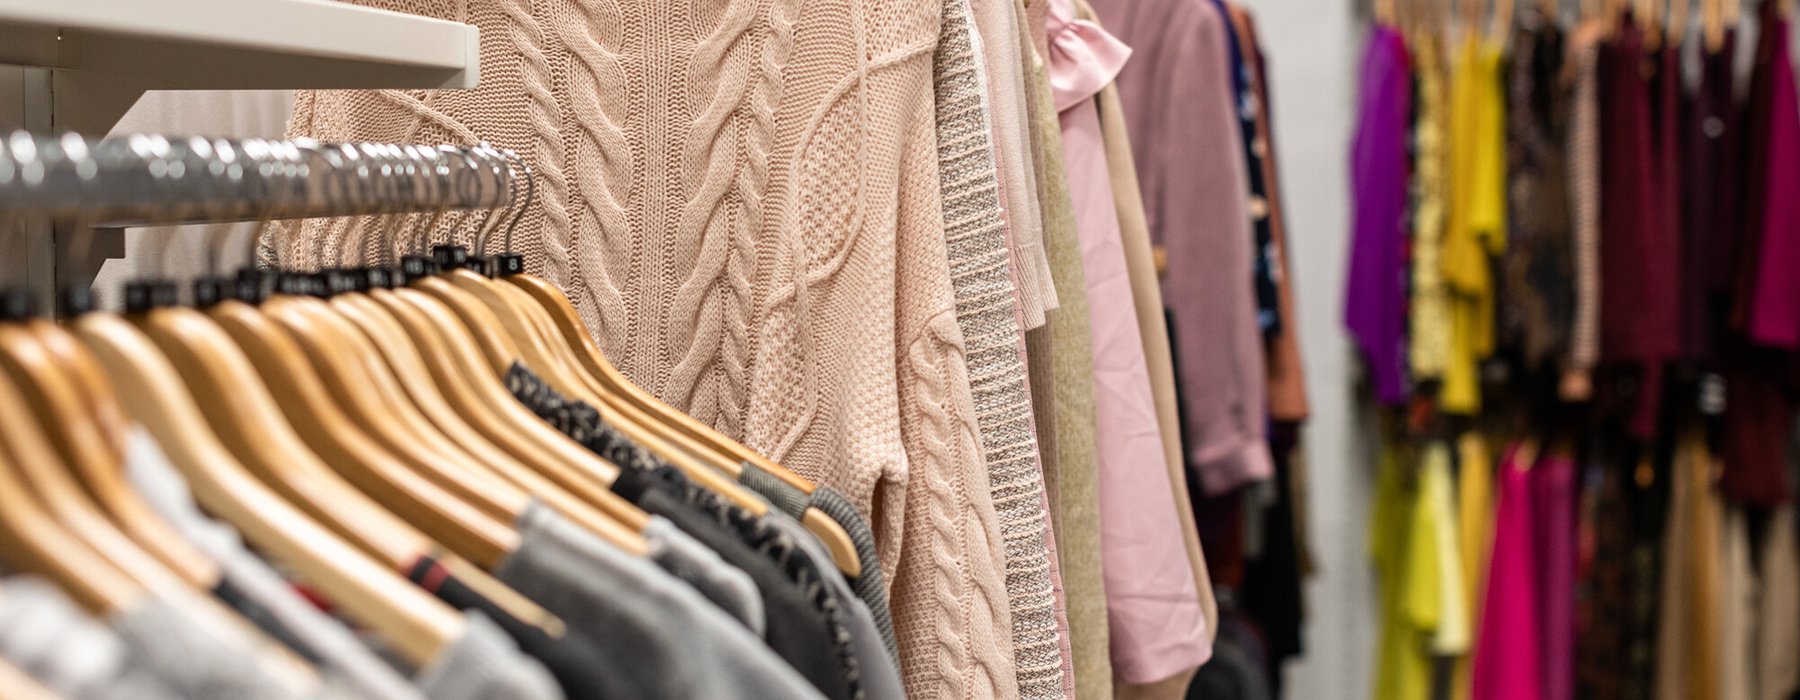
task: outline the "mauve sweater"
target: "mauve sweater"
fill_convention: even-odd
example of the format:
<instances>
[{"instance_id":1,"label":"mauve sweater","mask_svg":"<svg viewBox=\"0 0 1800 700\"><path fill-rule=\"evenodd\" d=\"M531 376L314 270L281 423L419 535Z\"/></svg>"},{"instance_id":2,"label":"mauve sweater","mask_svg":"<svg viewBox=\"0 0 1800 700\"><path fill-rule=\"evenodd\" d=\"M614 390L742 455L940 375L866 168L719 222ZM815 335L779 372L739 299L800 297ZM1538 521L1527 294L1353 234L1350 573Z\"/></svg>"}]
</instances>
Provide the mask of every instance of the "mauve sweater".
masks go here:
<instances>
[{"instance_id":1,"label":"mauve sweater","mask_svg":"<svg viewBox=\"0 0 1800 700\"><path fill-rule=\"evenodd\" d=\"M1234 106L1226 32L1228 20L1205 0L1105 0L1092 3L1108 31L1133 47L1133 57L1116 81L1125 109L1152 239L1166 250L1170 273L1162 285L1177 337L1189 339L1177 360L1184 407L1184 439L1190 469L1196 470L1206 491L1217 493L1273 476L1272 462L1264 436L1266 419L1264 358L1251 281L1251 235L1246 207L1248 192L1239 121Z\"/></svg>"}]
</instances>

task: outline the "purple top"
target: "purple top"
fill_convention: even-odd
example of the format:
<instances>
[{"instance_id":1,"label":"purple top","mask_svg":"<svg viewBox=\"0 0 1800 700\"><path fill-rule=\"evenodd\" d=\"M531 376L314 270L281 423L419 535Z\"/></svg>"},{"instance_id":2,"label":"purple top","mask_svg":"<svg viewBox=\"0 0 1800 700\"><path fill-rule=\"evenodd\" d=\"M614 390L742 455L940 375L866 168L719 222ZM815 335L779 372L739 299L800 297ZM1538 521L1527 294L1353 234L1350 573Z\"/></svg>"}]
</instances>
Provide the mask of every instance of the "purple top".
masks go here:
<instances>
[{"instance_id":1,"label":"purple top","mask_svg":"<svg viewBox=\"0 0 1800 700\"><path fill-rule=\"evenodd\" d=\"M1360 117L1351 155L1352 195L1355 210L1351 260L1345 297L1344 321L1368 363L1376 399L1384 404L1399 404L1405 401L1405 330L1406 302L1404 245L1407 237L1408 165L1407 141L1412 79L1403 36L1391 26L1375 25L1364 58L1361 82Z\"/></svg>"},{"instance_id":2,"label":"purple top","mask_svg":"<svg viewBox=\"0 0 1800 700\"><path fill-rule=\"evenodd\" d=\"M1761 234L1761 252L1751 306L1749 333L1752 340L1762 344L1789 349L1800 348L1800 276L1790 267L1800 256L1800 111L1789 54L1789 21L1777 13L1765 27L1770 36L1769 55L1777 59L1770 61L1770 111L1765 143L1767 149Z\"/></svg>"}]
</instances>

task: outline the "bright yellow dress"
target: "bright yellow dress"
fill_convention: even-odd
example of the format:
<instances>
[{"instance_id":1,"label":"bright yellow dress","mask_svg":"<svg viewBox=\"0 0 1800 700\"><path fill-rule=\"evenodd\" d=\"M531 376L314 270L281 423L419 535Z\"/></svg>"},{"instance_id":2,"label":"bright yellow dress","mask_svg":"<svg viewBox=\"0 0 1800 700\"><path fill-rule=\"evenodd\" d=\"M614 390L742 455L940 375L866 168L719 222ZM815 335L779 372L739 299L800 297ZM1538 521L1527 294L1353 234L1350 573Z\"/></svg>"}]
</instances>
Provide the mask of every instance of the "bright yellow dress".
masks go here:
<instances>
[{"instance_id":1,"label":"bright yellow dress","mask_svg":"<svg viewBox=\"0 0 1800 700\"><path fill-rule=\"evenodd\" d=\"M1472 415L1480 409L1478 363L1492 354L1494 346L1494 288L1488 260L1503 253L1506 241L1505 127L1500 48L1473 35L1460 46L1451 64L1447 161L1449 172L1448 213L1439 263L1448 294L1451 322L1449 353L1441 396L1444 412Z\"/></svg>"},{"instance_id":2,"label":"bright yellow dress","mask_svg":"<svg viewBox=\"0 0 1800 700\"><path fill-rule=\"evenodd\" d=\"M1382 455L1370 532L1370 553L1377 572L1381 604L1381 632L1373 697L1397 700L1429 700L1433 665L1429 641L1441 610L1439 578L1432 554L1435 531L1430 508L1423 507L1420 497L1424 495L1405 452L1388 446Z\"/></svg>"}]
</instances>

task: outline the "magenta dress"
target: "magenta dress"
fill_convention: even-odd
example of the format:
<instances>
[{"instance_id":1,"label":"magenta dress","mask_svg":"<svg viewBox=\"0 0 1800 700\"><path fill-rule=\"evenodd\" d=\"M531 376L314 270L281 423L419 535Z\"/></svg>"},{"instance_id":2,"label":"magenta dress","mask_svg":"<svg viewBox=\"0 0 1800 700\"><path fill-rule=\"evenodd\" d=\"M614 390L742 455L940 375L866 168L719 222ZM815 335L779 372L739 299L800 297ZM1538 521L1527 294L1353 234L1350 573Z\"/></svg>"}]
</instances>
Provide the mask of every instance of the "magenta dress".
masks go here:
<instances>
[{"instance_id":1,"label":"magenta dress","mask_svg":"<svg viewBox=\"0 0 1800 700\"><path fill-rule=\"evenodd\" d=\"M1508 448L1498 470L1499 489L1493 545L1479 631L1472 662L1473 700L1541 700L1542 694L1541 660L1532 489L1533 469L1517 462L1519 448L1516 444Z\"/></svg>"},{"instance_id":2,"label":"magenta dress","mask_svg":"<svg viewBox=\"0 0 1800 700\"><path fill-rule=\"evenodd\" d=\"M1769 64L1769 119L1765 142L1767 150L1761 233L1761 252L1749 320L1749 338L1760 344L1787 349L1800 348L1800 276L1792 267L1800 257L1800 102L1796 93L1794 72L1790 60L1771 60ZM1770 34L1769 55L1784 58L1789 56L1790 26L1786 17L1772 13L1764 30Z\"/></svg>"}]
</instances>

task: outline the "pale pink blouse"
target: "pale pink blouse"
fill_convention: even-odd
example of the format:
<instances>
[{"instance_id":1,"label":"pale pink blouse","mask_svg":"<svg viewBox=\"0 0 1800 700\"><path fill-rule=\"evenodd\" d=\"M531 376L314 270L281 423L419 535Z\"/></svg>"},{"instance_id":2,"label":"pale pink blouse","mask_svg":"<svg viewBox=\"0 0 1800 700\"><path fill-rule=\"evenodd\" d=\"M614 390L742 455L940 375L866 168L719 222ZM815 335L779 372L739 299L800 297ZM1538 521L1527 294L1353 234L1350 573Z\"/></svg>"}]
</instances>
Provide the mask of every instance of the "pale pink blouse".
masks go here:
<instances>
[{"instance_id":1,"label":"pale pink blouse","mask_svg":"<svg viewBox=\"0 0 1800 700\"><path fill-rule=\"evenodd\" d=\"M1118 223L1101 128L1094 97L1121 69L1131 50L1096 25L1076 18L1069 0L1053 0L1048 21L1050 78L1059 114L1068 180L1081 248L1094 355L1102 561L1115 680L1136 684L1158 681L1204 663L1211 655L1211 644L1170 481Z\"/></svg>"}]
</instances>

